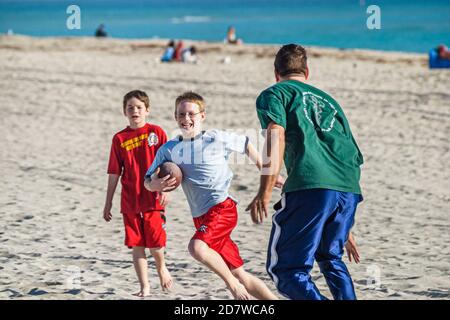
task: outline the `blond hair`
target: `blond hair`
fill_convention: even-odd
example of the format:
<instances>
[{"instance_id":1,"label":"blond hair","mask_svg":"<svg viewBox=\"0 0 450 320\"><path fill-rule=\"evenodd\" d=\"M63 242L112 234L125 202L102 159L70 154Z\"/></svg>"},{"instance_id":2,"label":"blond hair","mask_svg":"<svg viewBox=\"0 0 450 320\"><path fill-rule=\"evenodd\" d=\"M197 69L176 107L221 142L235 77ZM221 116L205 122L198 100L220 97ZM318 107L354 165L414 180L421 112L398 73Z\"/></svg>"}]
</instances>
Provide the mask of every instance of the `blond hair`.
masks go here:
<instances>
[{"instance_id":1,"label":"blond hair","mask_svg":"<svg viewBox=\"0 0 450 320\"><path fill-rule=\"evenodd\" d=\"M197 104L199 107L199 112L204 112L205 110L205 102L202 96L194 92L190 91L189 91L182 94L176 98L175 105L175 114L177 111L177 106L183 102L189 102Z\"/></svg>"}]
</instances>

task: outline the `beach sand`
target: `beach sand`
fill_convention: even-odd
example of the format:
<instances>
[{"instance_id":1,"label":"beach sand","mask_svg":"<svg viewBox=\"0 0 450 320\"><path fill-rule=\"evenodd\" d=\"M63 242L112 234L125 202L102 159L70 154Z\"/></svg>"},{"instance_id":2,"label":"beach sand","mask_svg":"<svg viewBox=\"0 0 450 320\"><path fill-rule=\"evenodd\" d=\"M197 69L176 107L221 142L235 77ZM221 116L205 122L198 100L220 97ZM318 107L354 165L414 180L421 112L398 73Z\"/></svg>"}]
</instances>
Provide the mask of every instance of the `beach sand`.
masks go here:
<instances>
[{"instance_id":1,"label":"beach sand","mask_svg":"<svg viewBox=\"0 0 450 320\"><path fill-rule=\"evenodd\" d=\"M166 40L132 40L80 38L32 38L20 36L2 36L0 40L0 134L2 138L0 200L0 299L138 299L131 295L139 290L130 252L124 245L123 223L119 212L120 186L116 192L112 222L106 223L102 218L107 178L106 170L112 135L129 124L122 113L122 96L131 89L143 89L149 94L151 102L150 122L162 126L170 136L176 128L173 113L175 97L186 90L198 91L207 101L206 127L258 132L259 126L255 110L255 100L259 92L273 83L273 57L279 46L259 45L227 46L220 43L195 42L201 60L198 65L159 62ZM354 135L365 158L361 182L365 200L359 207L353 232L360 248L361 264L348 263L359 299L448 299L450 295L450 193L450 113L450 70L428 70L426 55L317 48L309 48L310 83L328 92L339 101L346 113ZM149 267L152 294L148 299L231 299L230 295L219 278L190 257L186 247L195 229L181 188L171 193L171 202L167 209L167 265L176 283L171 293L162 293L151 257ZM250 164L232 165L235 175L230 192L239 200L239 224L232 236L239 246L247 269L276 290L264 269L271 223L269 218L260 226L254 226L245 208L257 192L259 180L258 170ZM312 275L322 293L331 296L316 265ZM273 203L281 196L276 190ZM220 62L229 56L230 64Z\"/></svg>"}]
</instances>

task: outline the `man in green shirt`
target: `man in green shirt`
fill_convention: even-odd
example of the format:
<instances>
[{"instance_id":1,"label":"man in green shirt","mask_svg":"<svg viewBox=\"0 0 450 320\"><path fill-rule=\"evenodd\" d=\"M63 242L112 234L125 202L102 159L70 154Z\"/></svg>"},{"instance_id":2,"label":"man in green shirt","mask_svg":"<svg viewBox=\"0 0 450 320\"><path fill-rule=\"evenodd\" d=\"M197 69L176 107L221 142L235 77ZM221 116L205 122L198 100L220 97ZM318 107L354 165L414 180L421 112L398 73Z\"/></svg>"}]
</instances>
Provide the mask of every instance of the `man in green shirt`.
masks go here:
<instances>
[{"instance_id":1,"label":"man in green shirt","mask_svg":"<svg viewBox=\"0 0 450 320\"><path fill-rule=\"evenodd\" d=\"M267 270L281 294L291 299L326 299L316 287L309 274L316 260L326 280L334 299L356 299L351 277L342 259L344 248L347 241L353 243L350 233L357 205L362 199L359 183L360 175L360 166L363 162L363 157L352 135L349 125L342 109L334 99L323 91L305 83L309 74L305 49L298 45L290 44L282 47L278 52L275 59L275 75L277 83L262 92L256 102L258 118L267 135L264 154L268 157L261 180L259 192L247 209L251 211L252 220L260 224L267 215L267 207L272 195L272 190L281 168L283 154L288 176L283 189L282 199L275 206L267 260ZM353 257L358 261L357 247L353 246Z\"/></svg>"}]
</instances>

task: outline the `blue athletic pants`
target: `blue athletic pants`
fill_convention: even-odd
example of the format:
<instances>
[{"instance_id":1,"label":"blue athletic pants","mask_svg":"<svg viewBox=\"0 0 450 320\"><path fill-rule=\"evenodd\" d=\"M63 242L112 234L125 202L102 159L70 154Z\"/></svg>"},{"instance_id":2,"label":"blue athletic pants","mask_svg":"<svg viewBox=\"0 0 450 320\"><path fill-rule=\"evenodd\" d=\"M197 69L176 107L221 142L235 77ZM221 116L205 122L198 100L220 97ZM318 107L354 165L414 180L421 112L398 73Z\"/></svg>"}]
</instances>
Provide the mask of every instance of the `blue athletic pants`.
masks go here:
<instances>
[{"instance_id":1,"label":"blue athletic pants","mask_svg":"<svg viewBox=\"0 0 450 320\"><path fill-rule=\"evenodd\" d=\"M310 272L316 259L335 300L356 300L352 279L342 259L345 244L348 238L349 232L354 222L354 218L357 205L362 199L362 195L326 189L309 189L285 193L280 202L276 204L269 244L266 268L280 293L290 299L301 300L321 300L326 299L318 290L311 278Z\"/></svg>"}]
</instances>

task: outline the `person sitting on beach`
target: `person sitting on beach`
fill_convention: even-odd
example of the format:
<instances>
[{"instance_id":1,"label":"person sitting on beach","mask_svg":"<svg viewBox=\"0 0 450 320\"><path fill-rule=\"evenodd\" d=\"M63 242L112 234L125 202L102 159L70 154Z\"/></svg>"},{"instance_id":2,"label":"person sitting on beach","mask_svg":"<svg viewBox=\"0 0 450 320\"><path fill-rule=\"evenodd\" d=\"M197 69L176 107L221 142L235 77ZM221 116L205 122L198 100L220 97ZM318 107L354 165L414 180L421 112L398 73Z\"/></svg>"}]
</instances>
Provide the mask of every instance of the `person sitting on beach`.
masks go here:
<instances>
[{"instance_id":1,"label":"person sitting on beach","mask_svg":"<svg viewBox=\"0 0 450 320\"><path fill-rule=\"evenodd\" d=\"M170 40L166 47L164 52L161 58L161 62L170 62L172 61L174 57L175 47L175 42L172 40Z\"/></svg>"},{"instance_id":2,"label":"person sitting on beach","mask_svg":"<svg viewBox=\"0 0 450 320\"><path fill-rule=\"evenodd\" d=\"M174 53L173 60L179 62L183 61L182 60L182 55L183 47L184 45L182 40L180 40L177 44Z\"/></svg>"},{"instance_id":3,"label":"person sitting on beach","mask_svg":"<svg viewBox=\"0 0 450 320\"><path fill-rule=\"evenodd\" d=\"M182 53L182 62L187 63L194 63L194 64L198 62L198 59L196 53L197 51L195 46L191 46L191 47L184 49Z\"/></svg>"},{"instance_id":4,"label":"person sitting on beach","mask_svg":"<svg viewBox=\"0 0 450 320\"><path fill-rule=\"evenodd\" d=\"M165 206L169 200L164 192L149 192L144 187L142 178L153 161L158 150L167 140L166 133L158 126L146 122L146 117L149 113L150 102L146 92L135 90L125 94L123 101L123 113L128 118L129 126L114 135L112 142L108 167L107 171L109 175L106 199L102 217L108 222L113 218L111 212L114 193L120 177L122 185L121 200L121 212L125 227L125 245L132 249L133 263L140 285L140 291L136 295L140 297L149 296L150 289L147 272L147 261L145 249L149 248L154 259L162 290L170 289L172 285L172 279L165 265L164 250L166 245L165 216Z\"/></svg>"},{"instance_id":5,"label":"person sitting on beach","mask_svg":"<svg viewBox=\"0 0 450 320\"><path fill-rule=\"evenodd\" d=\"M450 59L450 50L444 45L439 45L437 49L438 55L440 59Z\"/></svg>"},{"instance_id":6,"label":"person sitting on beach","mask_svg":"<svg viewBox=\"0 0 450 320\"><path fill-rule=\"evenodd\" d=\"M95 36L98 37L107 37L107 33L106 33L104 24L100 24L98 28L96 29Z\"/></svg>"},{"instance_id":7,"label":"person sitting on beach","mask_svg":"<svg viewBox=\"0 0 450 320\"><path fill-rule=\"evenodd\" d=\"M234 26L230 26L228 29L227 34L227 38L226 36L225 42L231 44L241 44L243 43L242 39L237 38L236 34L236 30L235 30Z\"/></svg>"},{"instance_id":8,"label":"person sitting on beach","mask_svg":"<svg viewBox=\"0 0 450 320\"><path fill-rule=\"evenodd\" d=\"M238 216L236 202L229 194L229 189L233 175L227 161L232 152L245 153L261 169L262 163L258 153L245 136L218 130L202 131L202 124L206 117L204 100L200 95L193 92L186 92L177 98L175 104L175 118L182 134L163 145L158 151L155 159L145 176L144 184L147 189L154 192L172 191L175 179L168 176L158 178L159 166L163 163L169 161L176 163L182 171L183 175L181 186L187 198L196 231L189 243L188 248L191 255L223 279L234 298L247 300L252 297L259 299L278 299L262 281L244 270L243 262L236 244L232 241L230 236L237 223ZM284 182L280 177L279 186Z\"/></svg>"}]
</instances>

